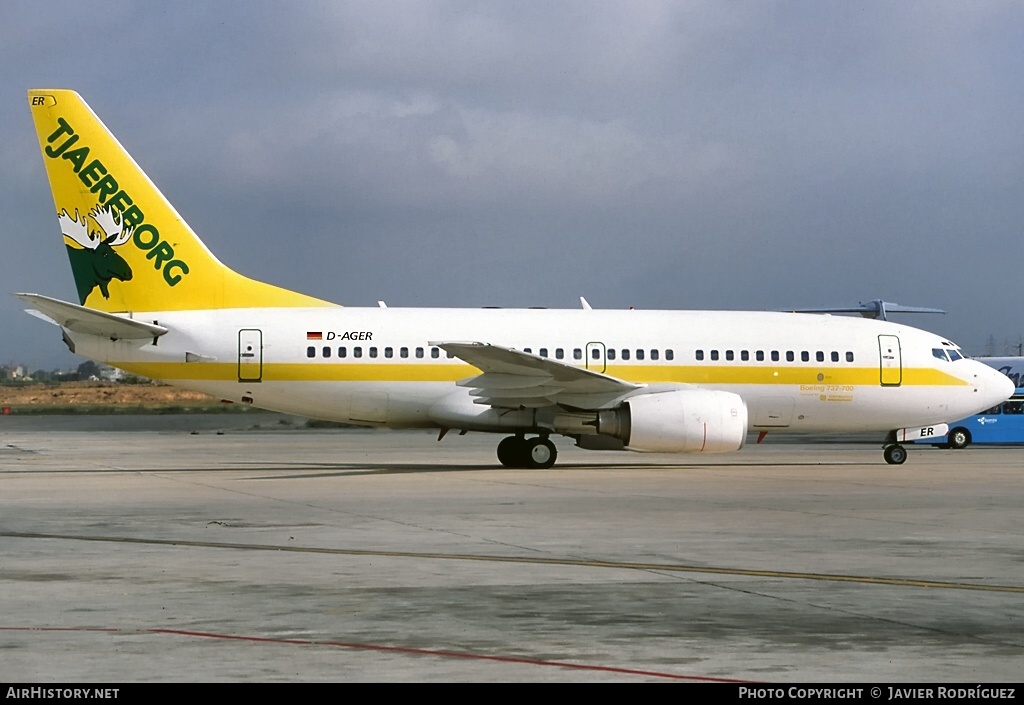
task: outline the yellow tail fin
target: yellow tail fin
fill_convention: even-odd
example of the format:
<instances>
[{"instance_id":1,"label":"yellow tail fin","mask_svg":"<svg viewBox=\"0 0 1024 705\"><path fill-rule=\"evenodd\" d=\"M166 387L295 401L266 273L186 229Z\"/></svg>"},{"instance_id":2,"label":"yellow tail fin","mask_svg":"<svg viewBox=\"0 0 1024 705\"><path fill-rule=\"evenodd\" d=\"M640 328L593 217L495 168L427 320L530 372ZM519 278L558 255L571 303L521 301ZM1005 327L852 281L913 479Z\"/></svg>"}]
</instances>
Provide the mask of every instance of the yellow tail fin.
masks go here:
<instances>
[{"instance_id":1,"label":"yellow tail fin","mask_svg":"<svg viewBox=\"0 0 1024 705\"><path fill-rule=\"evenodd\" d=\"M69 90L29 90L28 97L58 217L71 262L81 304L107 312L186 310L225 308L333 306L327 302L244 277L222 264L206 247L78 94Z\"/></svg>"}]
</instances>

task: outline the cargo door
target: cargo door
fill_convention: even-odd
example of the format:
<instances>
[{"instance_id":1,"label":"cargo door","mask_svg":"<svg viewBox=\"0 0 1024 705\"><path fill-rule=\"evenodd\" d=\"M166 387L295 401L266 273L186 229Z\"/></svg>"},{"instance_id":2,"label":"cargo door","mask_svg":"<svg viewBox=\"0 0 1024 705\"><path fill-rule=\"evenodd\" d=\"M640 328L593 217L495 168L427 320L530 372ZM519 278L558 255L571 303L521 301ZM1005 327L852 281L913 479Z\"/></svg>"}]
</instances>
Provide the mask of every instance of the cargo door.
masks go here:
<instances>
[{"instance_id":1,"label":"cargo door","mask_svg":"<svg viewBox=\"0 0 1024 705\"><path fill-rule=\"evenodd\" d=\"M753 426L761 428L779 428L788 427L792 420L795 403L793 398L785 397L761 397L756 400Z\"/></svg>"}]
</instances>

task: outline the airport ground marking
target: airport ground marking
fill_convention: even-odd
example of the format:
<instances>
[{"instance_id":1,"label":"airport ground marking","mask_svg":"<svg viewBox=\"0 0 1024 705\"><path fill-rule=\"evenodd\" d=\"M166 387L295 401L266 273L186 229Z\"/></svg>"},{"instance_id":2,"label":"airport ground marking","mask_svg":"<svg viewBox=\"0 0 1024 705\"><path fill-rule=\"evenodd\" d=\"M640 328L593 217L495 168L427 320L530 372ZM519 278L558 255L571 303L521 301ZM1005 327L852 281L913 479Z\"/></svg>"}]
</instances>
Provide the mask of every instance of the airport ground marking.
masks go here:
<instances>
[{"instance_id":1,"label":"airport ground marking","mask_svg":"<svg viewBox=\"0 0 1024 705\"><path fill-rule=\"evenodd\" d=\"M748 680L719 677L686 675L640 669L547 660L456 651L329 640L303 639L229 634L160 628L126 629L103 627L0 627L0 632L95 632L109 634L146 634L165 635L255 643L340 648L356 650L397 653L409 655L484 661L600 672L694 682L741 683L752 683Z\"/></svg>"},{"instance_id":2,"label":"airport ground marking","mask_svg":"<svg viewBox=\"0 0 1024 705\"><path fill-rule=\"evenodd\" d=\"M0 532L0 536L11 538L22 538L142 544L257 551L269 551L334 555L451 560L568 566L680 573L700 573L704 574L853 583L910 587L969 590L1024 594L1024 586L1000 585L901 578L735 568L673 564L606 561L598 560L426 552L394 551L282 545L139 538L108 536L90 536L17 532Z\"/></svg>"}]
</instances>

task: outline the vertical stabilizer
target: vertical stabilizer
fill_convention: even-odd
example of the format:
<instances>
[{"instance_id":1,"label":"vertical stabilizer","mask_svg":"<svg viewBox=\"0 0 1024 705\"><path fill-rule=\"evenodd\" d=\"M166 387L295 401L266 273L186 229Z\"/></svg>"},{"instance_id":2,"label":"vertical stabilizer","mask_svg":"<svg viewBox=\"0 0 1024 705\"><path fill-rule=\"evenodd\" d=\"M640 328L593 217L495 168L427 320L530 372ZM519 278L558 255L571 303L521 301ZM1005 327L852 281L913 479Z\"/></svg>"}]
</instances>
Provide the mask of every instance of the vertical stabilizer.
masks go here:
<instances>
[{"instance_id":1,"label":"vertical stabilizer","mask_svg":"<svg viewBox=\"0 0 1024 705\"><path fill-rule=\"evenodd\" d=\"M244 277L222 264L206 247L84 101L74 91L55 89L30 90L27 94L56 208L56 214L70 259L81 304L107 312L186 310L225 308L329 306L333 304Z\"/></svg>"}]
</instances>

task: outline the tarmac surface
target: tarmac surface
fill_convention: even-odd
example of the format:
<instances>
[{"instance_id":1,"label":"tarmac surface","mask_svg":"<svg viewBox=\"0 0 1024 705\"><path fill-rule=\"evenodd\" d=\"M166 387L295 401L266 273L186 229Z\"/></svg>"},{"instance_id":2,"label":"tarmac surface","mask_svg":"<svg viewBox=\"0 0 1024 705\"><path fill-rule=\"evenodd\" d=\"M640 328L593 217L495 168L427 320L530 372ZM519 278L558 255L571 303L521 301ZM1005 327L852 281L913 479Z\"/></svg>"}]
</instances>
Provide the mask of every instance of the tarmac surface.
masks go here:
<instances>
[{"instance_id":1,"label":"tarmac surface","mask_svg":"<svg viewBox=\"0 0 1024 705\"><path fill-rule=\"evenodd\" d=\"M307 429L290 417L217 415L148 417L0 417L0 682L29 683L510 682L1017 683L1024 668L1024 448L973 448L957 451L912 446L905 466L886 465L878 442L751 443L739 453L699 457L582 451L559 437L560 462L550 471L500 468L493 453L499 436L448 434L347 429Z\"/></svg>"}]
</instances>

